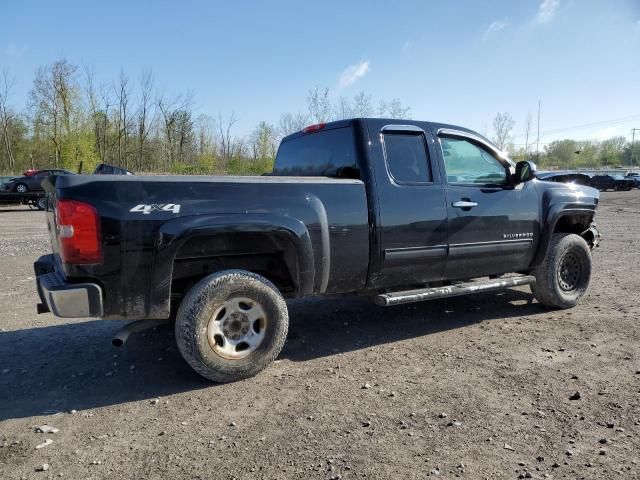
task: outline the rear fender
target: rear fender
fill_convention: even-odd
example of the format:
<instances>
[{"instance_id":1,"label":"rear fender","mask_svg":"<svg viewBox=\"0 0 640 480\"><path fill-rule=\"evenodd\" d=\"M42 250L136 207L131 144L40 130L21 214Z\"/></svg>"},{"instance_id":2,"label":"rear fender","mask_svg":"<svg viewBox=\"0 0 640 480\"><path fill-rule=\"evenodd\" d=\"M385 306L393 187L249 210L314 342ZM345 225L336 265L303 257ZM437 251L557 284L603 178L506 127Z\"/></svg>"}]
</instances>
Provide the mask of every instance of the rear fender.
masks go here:
<instances>
[{"instance_id":1,"label":"rear fender","mask_svg":"<svg viewBox=\"0 0 640 480\"><path fill-rule=\"evenodd\" d=\"M291 217L259 213L239 214L209 215L181 217L164 223L159 229L156 239L150 296L149 318L165 318L169 316L171 287L174 263L177 253L186 242L196 237L208 237L214 245L216 235L227 234L258 233L270 236L280 243L284 243L293 262L287 266L295 287L295 297L312 293L315 273L312 244L308 230L301 221Z\"/></svg>"}]
</instances>

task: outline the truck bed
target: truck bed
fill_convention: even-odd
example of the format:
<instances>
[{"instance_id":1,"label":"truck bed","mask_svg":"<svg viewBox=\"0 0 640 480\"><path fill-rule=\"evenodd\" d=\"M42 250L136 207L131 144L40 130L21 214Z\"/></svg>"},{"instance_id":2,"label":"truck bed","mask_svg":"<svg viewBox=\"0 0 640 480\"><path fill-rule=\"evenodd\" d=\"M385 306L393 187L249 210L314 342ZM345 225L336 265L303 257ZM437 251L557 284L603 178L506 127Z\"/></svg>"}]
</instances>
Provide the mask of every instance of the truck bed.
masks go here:
<instances>
[{"instance_id":1,"label":"truck bed","mask_svg":"<svg viewBox=\"0 0 640 480\"><path fill-rule=\"evenodd\" d=\"M101 279L105 294L105 317L145 318L168 315L170 293L175 293L175 287L189 285L189 278L216 266L225 259L242 257L258 264L258 270L271 268L269 262L284 261L291 269L287 274L295 278L276 273L276 282L292 281L289 296L355 291L362 289L366 283L369 255L368 208L363 181L320 177L285 177L269 176L247 177L185 176L75 176L58 177L45 183L45 188L58 199L70 198L93 205L100 214L104 247L104 263L93 266L60 265L66 278L79 282ZM53 237L56 231L54 214L49 212L48 219ZM219 241L211 242L211 235L218 235Z\"/></svg>"}]
</instances>

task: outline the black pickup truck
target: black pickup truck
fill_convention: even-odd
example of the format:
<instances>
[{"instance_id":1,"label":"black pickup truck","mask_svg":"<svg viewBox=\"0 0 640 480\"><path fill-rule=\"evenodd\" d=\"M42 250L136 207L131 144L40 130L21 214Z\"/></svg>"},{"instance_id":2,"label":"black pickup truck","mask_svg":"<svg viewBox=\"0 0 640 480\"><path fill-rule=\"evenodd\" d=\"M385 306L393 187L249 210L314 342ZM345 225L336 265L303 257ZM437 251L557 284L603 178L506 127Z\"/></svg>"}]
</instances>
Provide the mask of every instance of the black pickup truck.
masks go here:
<instances>
[{"instance_id":1,"label":"black pickup truck","mask_svg":"<svg viewBox=\"0 0 640 480\"><path fill-rule=\"evenodd\" d=\"M95 317L132 320L114 342L121 345L129 333L164 320L175 320L176 339L182 355L197 372L214 381L230 381L254 375L275 359L284 344L289 324L285 298L352 293L371 296L378 305L385 306L530 284L537 301L554 308L572 308L587 291L591 272L591 251L600 237L593 223L600 193L586 186L538 181L532 162L513 163L488 140L465 128L428 122L373 119L354 119L311 126L282 140L271 175L255 177L165 176L60 176L44 181L48 193L47 218L54 253L41 257L34 265L40 299L38 312L51 312L60 317Z\"/></svg>"}]
</instances>

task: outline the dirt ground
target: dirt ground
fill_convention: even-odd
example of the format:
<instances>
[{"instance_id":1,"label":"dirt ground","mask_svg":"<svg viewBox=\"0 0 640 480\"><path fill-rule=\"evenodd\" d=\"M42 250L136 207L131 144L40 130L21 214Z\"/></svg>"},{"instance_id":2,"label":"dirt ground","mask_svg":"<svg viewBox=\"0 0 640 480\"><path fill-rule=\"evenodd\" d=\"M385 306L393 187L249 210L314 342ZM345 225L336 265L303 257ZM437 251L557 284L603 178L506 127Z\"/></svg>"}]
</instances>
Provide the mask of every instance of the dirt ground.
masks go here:
<instances>
[{"instance_id":1,"label":"dirt ground","mask_svg":"<svg viewBox=\"0 0 640 480\"><path fill-rule=\"evenodd\" d=\"M550 311L532 301L528 288L389 308L378 307L363 298L317 299L290 302L291 332L279 361L255 378L233 384L213 385L196 375L181 358L169 326L137 334L120 350L109 343L120 322L86 319L75 321L56 319L51 314L37 315L32 262L49 248L43 214L22 208L0 208L0 478L143 479L359 478L390 479L429 477L483 479L506 478L635 479L640 477L640 340L638 288L640 281L640 191L602 194L597 222L604 238L596 251L590 293L580 306L568 311ZM37 433L34 428L46 424L60 429L58 433ZM48 438L54 442L38 449ZM35 471L47 463L48 471ZM580 400L569 398L579 391Z\"/></svg>"}]
</instances>

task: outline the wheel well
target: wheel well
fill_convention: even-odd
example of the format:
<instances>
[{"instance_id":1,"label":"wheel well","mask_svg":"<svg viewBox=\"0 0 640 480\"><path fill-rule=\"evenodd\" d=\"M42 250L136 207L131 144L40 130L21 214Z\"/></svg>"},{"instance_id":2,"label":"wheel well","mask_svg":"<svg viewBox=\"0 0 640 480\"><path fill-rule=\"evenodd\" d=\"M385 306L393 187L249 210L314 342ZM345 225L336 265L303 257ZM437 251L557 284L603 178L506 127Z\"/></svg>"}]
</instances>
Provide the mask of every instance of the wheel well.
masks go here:
<instances>
[{"instance_id":1,"label":"wheel well","mask_svg":"<svg viewBox=\"0 0 640 480\"><path fill-rule=\"evenodd\" d=\"M594 239L593 234L589 229L593 219L593 215L585 214L580 215L569 215L561 217L557 222L554 229L554 233L573 233L582 236L591 245Z\"/></svg>"},{"instance_id":2,"label":"wheel well","mask_svg":"<svg viewBox=\"0 0 640 480\"><path fill-rule=\"evenodd\" d=\"M272 236L258 233L232 233L220 235L214 238L207 236L193 238L184 243L176 254L173 266L171 288L171 296L173 300L178 300L197 282L204 277L216 272L229 269L245 270L265 277L277 287L284 296L294 296L296 289L296 260L287 244Z\"/></svg>"}]
</instances>

